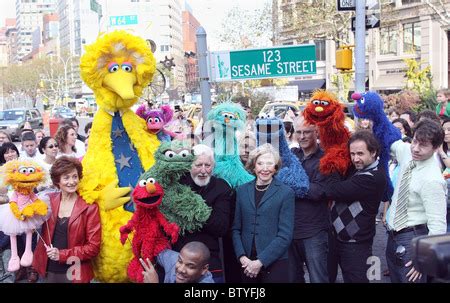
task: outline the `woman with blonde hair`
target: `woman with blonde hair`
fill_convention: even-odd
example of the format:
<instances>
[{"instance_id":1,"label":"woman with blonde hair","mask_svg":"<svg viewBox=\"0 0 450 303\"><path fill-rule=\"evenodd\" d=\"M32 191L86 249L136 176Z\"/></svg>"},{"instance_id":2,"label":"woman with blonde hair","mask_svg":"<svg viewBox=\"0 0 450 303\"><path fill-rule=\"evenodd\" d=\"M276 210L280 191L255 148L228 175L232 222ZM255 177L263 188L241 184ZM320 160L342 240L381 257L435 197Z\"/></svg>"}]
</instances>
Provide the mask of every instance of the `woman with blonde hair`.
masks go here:
<instances>
[{"instance_id":1,"label":"woman with blonde hair","mask_svg":"<svg viewBox=\"0 0 450 303\"><path fill-rule=\"evenodd\" d=\"M293 190L273 177L281 167L281 160L279 154L271 144L263 144L250 152L249 158L246 166L247 170L256 176L256 180L247 183L237 188L237 192L235 216L232 231L234 249L243 270L243 282L250 283L283 283L288 282L288 249L293 237L294 221L294 210L295 196Z\"/></svg>"}]
</instances>

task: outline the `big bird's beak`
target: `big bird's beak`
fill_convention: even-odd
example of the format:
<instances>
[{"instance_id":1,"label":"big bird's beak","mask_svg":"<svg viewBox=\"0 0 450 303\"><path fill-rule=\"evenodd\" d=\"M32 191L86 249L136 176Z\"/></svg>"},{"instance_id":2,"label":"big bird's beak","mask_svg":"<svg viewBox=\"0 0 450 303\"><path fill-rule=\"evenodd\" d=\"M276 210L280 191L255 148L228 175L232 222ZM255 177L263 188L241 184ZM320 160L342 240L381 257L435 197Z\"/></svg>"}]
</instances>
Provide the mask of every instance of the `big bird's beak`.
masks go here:
<instances>
[{"instance_id":1,"label":"big bird's beak","mask_svg":"<svg viewBox=\"0 0 450 303\"><path fill-rule=\"evenodd\" d=\"M114 73L108 73L103 79L103 83L106 87L114 92L118 95L124 100L127 100L135 98L133 87L136 82L136 77L134 73L130 73L120 70Z\"/></svg>"}]
</instances>

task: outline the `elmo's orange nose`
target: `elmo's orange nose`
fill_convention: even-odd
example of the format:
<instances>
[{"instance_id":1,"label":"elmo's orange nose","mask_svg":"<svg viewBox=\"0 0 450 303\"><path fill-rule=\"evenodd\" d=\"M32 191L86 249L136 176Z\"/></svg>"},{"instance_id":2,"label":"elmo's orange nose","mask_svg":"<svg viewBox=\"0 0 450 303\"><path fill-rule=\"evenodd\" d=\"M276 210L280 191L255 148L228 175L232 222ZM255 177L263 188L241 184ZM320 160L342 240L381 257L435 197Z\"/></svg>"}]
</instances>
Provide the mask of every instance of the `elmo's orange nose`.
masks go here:
<instances>
[{"instance_id":1,"label":"elmo's orange nose","mask_svg":"<svg viewBox=\"0 0 450 303\"><path fill-rule=\"evenodd\" d=\"M149 183L146 184L146 189L148 193L152 194L156 192L156 188L154 184L149 182Z\"/></svg>"}]
</instances>

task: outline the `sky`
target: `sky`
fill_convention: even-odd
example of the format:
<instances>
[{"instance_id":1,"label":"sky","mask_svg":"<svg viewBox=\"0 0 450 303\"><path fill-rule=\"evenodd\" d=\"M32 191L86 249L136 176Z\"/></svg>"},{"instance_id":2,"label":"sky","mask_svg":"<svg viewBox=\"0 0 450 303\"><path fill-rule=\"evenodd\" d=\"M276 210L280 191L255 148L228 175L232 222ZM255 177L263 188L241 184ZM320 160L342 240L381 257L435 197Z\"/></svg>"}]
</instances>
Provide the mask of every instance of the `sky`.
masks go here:
<instances>
[{"instance_id":1,"label":"sky","mask_svg":"<svg viewBox=\"0 0 450 303\"><path fill-rule=\"evenodd\" d=\"M194 15L206 30L209 44L218 44L217 34L220 30L222 22L225 18L226 14L232 7L236 6L245 10L250 10L260 8L262 8L265 2L271 2L271 0L196 0L187 0L193 11ZM15 0L1 0L2 9L0 9L0 27L4 27L4 18L15 18Z\"/></svg>"}]
</instances>

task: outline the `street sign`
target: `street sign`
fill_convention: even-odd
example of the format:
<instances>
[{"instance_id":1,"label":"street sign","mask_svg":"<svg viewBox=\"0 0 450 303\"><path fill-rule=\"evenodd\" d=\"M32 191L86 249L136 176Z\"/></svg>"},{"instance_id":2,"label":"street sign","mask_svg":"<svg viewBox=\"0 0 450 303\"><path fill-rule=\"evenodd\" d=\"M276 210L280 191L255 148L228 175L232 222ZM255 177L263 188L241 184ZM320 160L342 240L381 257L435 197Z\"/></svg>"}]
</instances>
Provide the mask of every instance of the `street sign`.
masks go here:
<instances>
[{"instance_id":1,"label":"street sign","mask_svg":"<svg viewBox=\"0 0 450 303\"><path fill-rule=\"evenodd\" d=\"M116 26L131 25L138 24L138 19L137 15L125 15L121 16L110 16L110 26Z\"/></svg>"},{"instance_id":2,"label":"street sign","mask_svg":"<svg viewBox=\"0 0 450 303\"><path fill-rule=\"evenodd\" d=\"M380 5L379 0L367 0L366 3L366 9L369 10L378 10L380 9Z\"/></svg>"},{"instance_id":3,"label":"street sign","mask_svg":"<svg viewBox=\"0 0 450 303\"><path fill-rule=\"evenodd\" d=\"M102 15L102 6L95 0L91 0L90 2L90 6L91 10L97 13L99 17L99 20Z\"/></svg>"},{"instance_id":4,"label":"street sign","mask_svg":"<svg viewBox=\"0 0 450 303\"><path fill-rule=\"evenodd\" d=\"M316 56L314 44L307 44L303 45L299 45L282 47L244 50L212 52L210 56L211 70L211 77L213 81L225 81L269 78L290 77L311 74L316 74Z\"/></svg>"},{"instance_id":5,"label":"street sign","mask_svg":"<svg viewBox=\"0 0 450 303\"><path fill-rule=\"evenodd\" d=\"M338 0L337 3L337 7L338 11L354 11L356 6L355 1L357 0Z\"/></svg>"},{"instance_id":6,"label":"street sign","mask_svg":"<svg viewBox=\"0 0 450 303\"><path fill-rule=\"evenodd\" d=\"M375 14L366 15L365 18L366 31L368 29L376 28L380 27L380 14L375 13ZM355 32L356 17L352 17L351 24L351 30Z\"/></svg>"},{"instance_id":7,"label":"street sign","mask_svg":"<svg viewBox=\"0 0 450 303\"><path fill-rule=\"evenodd\" d=\"M355 11L356 9L356 5L355 0L338 0L337 5L338 12L339 11ZM380 7L379 0L367 0L366 3L366 9L369 10L378 10Z\"/></svg>"}]
</instances>

